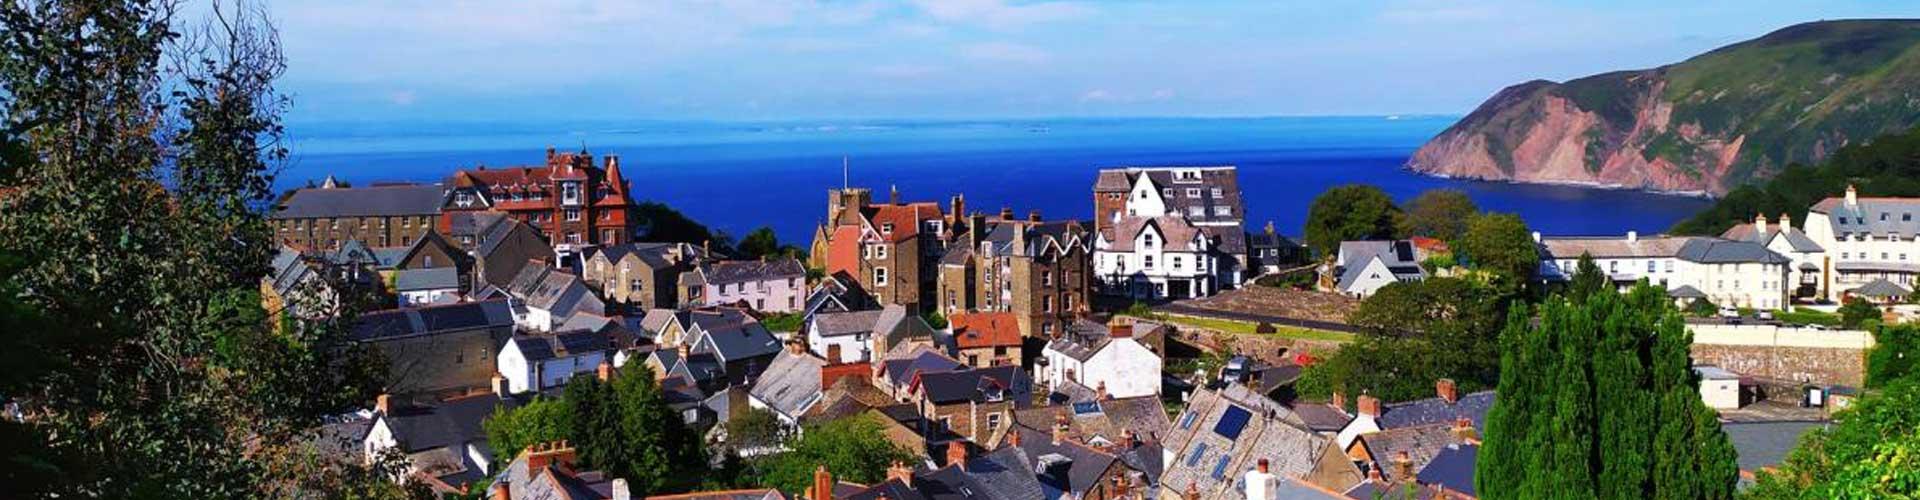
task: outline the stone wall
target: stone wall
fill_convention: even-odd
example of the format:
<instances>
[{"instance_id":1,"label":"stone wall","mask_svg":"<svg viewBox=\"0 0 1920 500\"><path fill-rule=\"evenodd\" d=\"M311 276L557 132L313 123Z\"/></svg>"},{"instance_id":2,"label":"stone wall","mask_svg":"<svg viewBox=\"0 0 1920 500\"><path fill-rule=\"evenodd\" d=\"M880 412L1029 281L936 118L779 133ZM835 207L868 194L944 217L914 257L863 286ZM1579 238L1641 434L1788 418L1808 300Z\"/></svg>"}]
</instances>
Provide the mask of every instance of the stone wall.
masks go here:
<instances>
[{"instance_id":1,"label":"stone wall","mask_svg":"<svg viewBox=\"0 0 1920 500\"><path fill-rule=\"evenodd\" d=\"M1871 335L1860 331L1822 331L1761 325L1688 325L1696 338L1691 350L1694 363L1715 365L1743 375L1787 381L1859 386L1863 382L1866 352L1873 344Z\"/></svg>"}]
</instances>

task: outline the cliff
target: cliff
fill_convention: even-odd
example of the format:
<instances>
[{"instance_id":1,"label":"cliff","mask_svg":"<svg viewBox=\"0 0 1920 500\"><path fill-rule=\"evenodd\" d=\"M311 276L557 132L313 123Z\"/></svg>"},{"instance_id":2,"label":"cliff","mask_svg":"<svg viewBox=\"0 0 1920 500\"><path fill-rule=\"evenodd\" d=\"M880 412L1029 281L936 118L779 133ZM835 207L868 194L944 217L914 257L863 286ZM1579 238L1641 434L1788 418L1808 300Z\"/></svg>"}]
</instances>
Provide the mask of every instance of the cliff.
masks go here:
<instances>
[{"instance_id":1,"label":"cliff","mask_svg":"<svg viewBox=\"0 0 1920 500\"><path fill-rule=\"evenodd\" d=\"M1440 176L1537 183L1593 184L1614 187L1721 194L1737 186L1771 177L1789 164L1818 162L1840 146L1920 125L1920 20L1847 20L1799 24L1660 68L1606 73L1560 83L1538 80L1505 88L1416 151L1406 166L1415 171Z\"/></svg>"}]
</instances>

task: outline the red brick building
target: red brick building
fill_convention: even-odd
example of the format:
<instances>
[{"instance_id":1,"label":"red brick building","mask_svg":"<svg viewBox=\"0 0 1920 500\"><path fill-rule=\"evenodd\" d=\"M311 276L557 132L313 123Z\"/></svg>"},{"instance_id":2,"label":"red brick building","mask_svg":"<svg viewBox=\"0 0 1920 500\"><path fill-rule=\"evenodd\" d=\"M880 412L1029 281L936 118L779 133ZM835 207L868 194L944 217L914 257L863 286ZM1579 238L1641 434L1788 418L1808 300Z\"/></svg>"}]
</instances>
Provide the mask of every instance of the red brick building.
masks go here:
<instances>
[{"instance_id":1,"label":"red brick building","mask_svg":"<svg viewBox=\"0 0 1920 500\"><path fill-rule=\"evenodd\" d=\"M549 147L544 165L497 168L480 167L458 171L445 183L448 191L440 223L442 232L450 231L454 214L477 211L502 212L543 232L563 260L590 246L623 244L632 241L635 223L630 189L619 169L619 157L606 155L603 166L596 166L590 152L557 153Z\"/></svg>"}]
</instances>

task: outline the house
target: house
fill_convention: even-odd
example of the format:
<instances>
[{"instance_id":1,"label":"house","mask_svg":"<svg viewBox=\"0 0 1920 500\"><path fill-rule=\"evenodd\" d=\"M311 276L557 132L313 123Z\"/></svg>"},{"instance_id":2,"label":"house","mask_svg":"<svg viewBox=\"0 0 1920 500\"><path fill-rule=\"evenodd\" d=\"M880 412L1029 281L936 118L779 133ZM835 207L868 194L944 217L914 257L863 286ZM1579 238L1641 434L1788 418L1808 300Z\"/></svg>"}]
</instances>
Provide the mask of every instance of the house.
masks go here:
<instances>
[{"instance_id":1,"label":"house","mask_svg":"<svg viewBox=\"0 0 1920 500\"><path fill-rule=\"evenodd\" d=\"M1435 382L1437 397L1384 405L1375 397L1361 395L1356 402L1356 410L1350 421L1337 434L1338 442L1343 449L1349 446L1358 435L1405 427L1459 422L1462 417L1471 423L1476 432L1484 432L1486 415L1493 405L1496 395L1492 390L1460 395L1451 379L1441 379ZM1344 399L1336 393L1336 400Z\"/></svg>"},{"instance_id":2,"label":"house","mask_svg":"<svg viewBox=\"0 0 1920 500\"><path fill-rule=\"evenodd\" d=\"M342 305L341 288L348 283L334 283L324 263L304 255L299 250L282 245L271 262L269 273L261 279L262 309L273 315L285 314L294 318L309 319L329 318L338 315Z\"/></svg>"},{"instance_id":3,"label":"house","mask_svg":"<svg viewBox=\"0 0 1920 500\"><path fill-rule=\"evenodd\" d=\"M447 214L443 218L444 228L451 239L459 244L472 261L471 290L476 293L489 286L503 288L508 287L524 268L535 262L556 262L555 253L545 236L537 229L504 214L487 212L456 212Z\"/></svg>"},{"instance_id":4,"label":"house","mask_svg":"<svg viewBox=\"0 0 1920 500\"><path fill-rule=\"evenodd\" d=\"M1042 222L1038 211L1031 212L1026 220L1013 220L1011 209L1006 209L998 220L989 221L978 215L972 216L963 224L939 261L937 291L938 310L950 317L972 312L1011 313L1020 336L1039 338L1051 337L1074 318L1088 312L1092 278L1089 274L1092 237L1078 221Z\"/></svg>"},{"instance_id":5,"label":"house","mask_svg":"<svg viewBox=\"0 0 1920 500\"><path fill-rule=\"evenodd\" d=\"M962 443L956 441L947 446L943 467L917 470L898 463L888 468L885 481L870 486L835 481L824 465L816 469L813 483L803 497L812 499L869 500L918 500L956 498L1010 499L1035 499L1046 498L1040 481L1028 466L1032 459L1020 448L1004 448L976 456Z\"/></svg>"},{"instance_id":6,"label":"house","mask_svg":"<svg viewBox=\"0 0 1920 500\"><path fill-rule=\"evenodd\" d=\"M835 364L869 362L906 341L931 341L934 332L926 322L903 306L889 305L880 310L820 313L808 318L801 332L811 352Z\"/></svg>"},{"instance_id":7,"label":"house","mask_svg":"<svg viewBox=\"0 0 1920 500\"><path fill-rule=\"evenodd\" d=\"M1135 221L1169 217L1178 218L1209 241L1208 250L1213 256L1205 272L1212 274L1185 296L1203 296L1218 290L1237 288L1245 279L1248 253L1244 206L1237 180L1237 170L1234 166L1129 167L1102 169L1097 175L1094 190L1094 232L1113 242L1131 238L1133 233L1121 221L1131 219ZM1129 283L1114 283L1109 279L1105 293L1139 296ZM1144 255L1135 254L1129 263L1130 269L1152 271L1142 266ZM1113 262L1128 251L1105 257L1108 270L1118 266ZM1096 269L1103 265L1096 254ZM1172 239L1166 239L1168 245L1179 245ZM1157 259L1164 265L1168 258ZM1161 292L1157 297L1170 296Z\"/></svg>"},{"instance_id":8,"label":"house","mask_svg":"<svg viewBox=\"0 0 1920 500\"><path fill-rule=\"evenodd\" d=\"M378 397L372 410L372 423L361 444L360 452L368 464L381 460L389 453L397 453L407 460L407 477L413 480L422 480L436 490L446 493L463 492L466 486L490 476L499 464L493 464L494 455L482 426L483 421L497 410L517 408L521 402L516 399L483 393L421 403L415 403L384 394Z\"/></svg>"},{"instance_id":9,"label":"house","mask_svg":"<svg viewBox=\"0 0 1920 500\"><path fill-rule=\"evenodd\" d=\"M887 203L873 203L870 189L862 188L830 189L826 222L817 227L809 255L811 266L824 269L827 274L844 273L855 278L863 288L881 303L903 305L916 314L933 306L937 262L945 247L946 233L951 222L936 202L900 202L898 190L892 192ZM956 210L961 206L956 196Z\"/></svg>"},{"instance_id":10,"label":"house","mask_svg":"<svg viewBox=\"0 0 1920 500\"><path fill-rule=\"evenodd\" d=\"M1094 270L1101 281L1103 293L1139 299L1181 299L1208 296L1231 286L1221 280L1224 250L1217 248L1215 236L1190 223L1183 217L1175 215L1152 217L1121 215L1107 231L1097 234L1094 246ZM1225 272L1236 280L1239 271Z\"/></svg>"},{"instance_id":11,"label":"house","mask_svg":"<svg viewBox=\"0 0 1920 500\"><path fill-rule=\"evenodd\" d=\"M359 239L349 239L330 249L323 249L313 252L315 256L329 264L336 269L347 269L371 271L384 279L397 270L401 257L409 248L405 246L388 246L374 247Z\"/></svg>"},{"instance_id":12,"label":"house","mask_svg":"<svg viewBox=\"0 0 1920 500\"><path fill-rule=\"evenodd\" d=\"M436 267L438 268L406 269L396 271L393 288L398 300L398 307L415 307L424 305L459 301L461 293L461 277L457 268L451 267Z\"/></svg>"},{"instance_id":13,"label":"house","mask_svg":"<svg viewBox=\"0 0 1920 500\"><path fill-rule=\"evenodd\" d=\"M1022 354L1023 337L1019 328L1019 316L1011 312L977 312L957 314L950 317L952 351L956 358L975 368L1003 365L1020 365L1023 359Z\"/></svg>"},{"instance_id":14,"label":"house","mask_svg":"<svg viewBox=\"0 0 1920 500\"><path fill-rule=\"evenodd\" d=\"M1100 446L1075 441L1068 436L1067 423L1063 421L1044 431L1018 424L1005 434L999 449L1018 449L1031 460L1021 469L1030 471L1038 477L1042 490L1042 499L1063 499L1100 500L1126 498L1126 492L1147 490L1148 484L1145 472L1133 468L1116 454L1144 445L1134 441L1126 441Z\"/></svg>"},{"instance_id":15,"label":"house","mask_svg":"<svg viewBox=\"0 0 1920 500\"><path fill-rule=\"evenodd\" d=\"M1790 296L1795 299L1813 299L1819 297L1822 292L1823 275L1821 271L1829 258L1825 248L1815 241L1802 229L1794 228L1790 214L1781 213L1776 224L1770 224L1765 215L1757 214L1752 222L1735 225L1722 233L1721 239L1752 242L1789 259L1787 282Z\"/></svg>"},{"instance_id":16,"label":"house","mask_svg":"<svg viewBox=\"0 0 1920 500\"><path fill-rule=\"evenodd\" d=\"M504 290L515 302L516 323L526 329L541 332L549 331L575 314L583 313L604 316L607 308L597 295L593 293L579 277L567 271L539 265L528 265Z\"/></svg>"},{"instance_id":17,"label":"house","mask_svg":"<svg viewBox=\"0 0 1920 500\"><path fill-rule=\"evenodd\" d=\"M606 334L590 330L575 330L531 335L515 335L507 340L497 358L497 370L506 380L510 392L515 394L561 387L575 375L593 373L605 364L610 368L617 366L614 361L615 342Z\"/></svg>"},{"instance_id":18,"label":"house","mask_svg":"<svg viewBox=\"0 0 1920 500\"><path fill-rule=\"evenodd\" d=\"M921 371L909 384L909 395L924 417L942 430L954 433L963 439L977 443L990 441L1008 428L1012 422L1012 411L1031 405L1031 384L1025 373L1017 366L998 366L980 369L961 368L945 371Z\"/></svg>"},{"instance_id":19,"label":"house","mask_svg":"<svg viewBox=\"0 0 1920 500\"><path fill-rule=\"evenodd\" d=\"M1277 233L1273 224L1270 220L1266 225L1263 232L1250 234L1247 238L1249 253L1249 273L1263 275L1302 265L1308 261L1307 250L1304 246L1285 236Z\"/></svg>"},{"instance_id":20,"label":"house","mask_svg":"<svg viewBox=\"0 0 1920 500\"><path fill-rule=\"evenodd\" d=\"M845 312L882 309L881 305L861 288L857 279L843 272L826 276L809 294L802 316L809 317L822 313Z\"/></svg>"},{"instance_id":21,"label":"house","mask_svg":"<svg viewBox=\"0 0 1920 500\"><path fill-rule=\"evenodd\" d=\"M1654 285L1666 287L1671 298L1682 299L1695 294L1719 306L1776 309L1788 307L1790 259L1758 243L1705 237L1660 236L1641 238L1633 231L1622 237L1538 237L1542 262L1540 276L1547 281L1568 281L1577 271L1577 263L1582 255L1588 255L1615 284L1624 289L1643 279Z\"/></svg>"},{"instance_id":22,"label":"house","mask_svg":"<svg viewBox=\"0 0 1920 500\"><path fill-rule=\"evenodd\" d=\"M1920 210L1920 198L1861 197L1850 184L1843 196L1826 198L1810 207L1804 230L1807 237L1825 250L1826 258L1818 271L1819 298L1832 302L1840 302L1852 291L1882 279L1910 291L1916 284L1916 276L1920 276L1920 251L1913 246L1920 234L1920 222L1915 216Z\"/></svg>"},{"instance_id":23,"label":"house","mask_svg":"<svg viewBox=\"0 0 1920 500\"><path fill-rule=\"evenodd\" d=\"M780 313L799 312L802 308L801 301L805 296L806 268L791 256L759 260L706 262L696 266L679 276L680 287L686 292L681 295L681 307L744 304L759 312Z\"/></svg>"},{"instance_id":24,"label":"house","mask_svg":"<svg viewBox=\"0 0 1920 500\"><path fill-rule=\"evenodd\" d=\"M680 365L669 372L669 376L685 376L699 383L709 394L726 387L744 385L758 378L782 349L780 341L757 321L744 323L732 324L710 329L696 323L686 342L688 354Z\"/></svg>"},{"instance_id":25,"label":"house","mask_svg":"<svg viewBox=\"0 0 1920 500\"><path fill-rule=\"evenodd\" d=\"M512 311L505 300L487 300L373 312L360 315L349 336L353 341L370 345L388 361L386 388L397 394L431 393L487 386L496 369L495 352L515 331Z\"/></svg>"},{"instance_id":26,"label":"house","mask_svg":"<svg viewBox=\"0 0 1920 500\"><path fill-rule=\"evenodd\" d=\"M930 346L919 346L907 352L894 356L890 356L875 365L874 385L898 401L910 401L912 394L912 384L922 373L944 372L963 368L965 365Z\"/></svg>"},{"instance_id":27,"label":"house","mask_svg":"<svg viewBox=\"0 0 1920 500\"><path fill-rule=\"evenodd\" d=\"M771 411L781 422L791 428L799 428L802 417L821 403L825 397L822 373L828 362L818 357L791 349L778 353L749 391L749 404L754 408Z\"/></svg>"},{"instance_id":28,"label":"house","mask_svg":"<svg viewBox=\"0 0 1920 500\"><path fill-rule=\"evenodd\" d=\"M1201 389L1195 391L1187 408L1175 420L1162 442L1164 470L1160 479L1159 498L1170 500L1184 498L1220 499L1239 498L1245 491L1236 485L1246 471L1255 470L1262 461L1267 464L1266 473L1336 490L1343 490L1361 481L1362 473L1331 439L1301 426L1285 407L1239 384L1230 384L1219 390Z\"/></svg>"},{"instance_id":29,"label":"house","mask_svg":"<svg viewBox=\"0 0 1920 500\"><path fill-rule=\"evenodd\" d=\"M457 171L445 182L448 192L440 209L447 215L480 211L503 213L516 221L532 226L550 242L558 264L569 267L579 264L582 252L591 246L624 244L633 240L637 222L627 180L621 175L618 156L607 155L603 166L596 166L592 155L584 150L576 153L557 153L549 147L543 165L496 168L480 167Z\"/></svg>"},{"instance_id":30,"label":"house","mask_svg":"<svg viewBox=\"0 0 1920 500\"><path fill-rule=\"evenodd\" d=\"M1403 427L1358 435L1346 449L1348 456L1366 467L1370 473L1376 472L1384 479L1391 482L1415 482L1417 473L1428 466L1439 453L1449 447L1477 443L1477 434L1470 420L1462 418L1453 423L1428 424Z\"/></svg>"},{"instance_id":31,"label":"house","mask_svg":"<svg viewBox=\"0 0 1920 500\"><path fill-rule=\"evenodd\" d=\"M1419 264L1425 257L1411 240L1393 240L1389 241L1342 241L1332 270L1336 280L1335 289L1339 292L1350 296L1362 298L1370 296L1379 289L1391 283L1419 281L1427 278L1427 273Z\"/></svg>"},{"instance_id":32,"label":"house","mask_svg":"<svg viewBox=\"0 0 1920 500\"><path fill-rule=\"evenodd\" d=\"M680 346L693 336L689 334L701 330L723 329L760 321L750 310L734 307L702 307L676 310L666 309L655 309L647 311L640 321L641 333L651 338L654 343L668 347Z\"/></svg>"},{"instance_id":33,"label":"house","mask_svg":"<svg viewBox=\"0 0 1920 500\"><path fill-rule=\"evenodd\" d=\"M1159 444L1171 427L1164 403L1157 396L1096 399L1085 401L1060 402L1015 411L1015 424L1031 429L1064 430L1066 439L1103 448L1131 439L1140 444ZM1142 468L1157 479L1158 469L1147 470ZM1158 463L1160 458L1156 452L1152 462ZM1058 425L1064 422L1067 426L1063 429Z\"/></svg>"},{"instance_id":34,"label":"house","mask_svg":"<svg viewBox=\"0 0 1920 500\"><path fill-rule=\"evenodd\" d=\"M1133 324L1105 325L1088 321L1078 321L1070 331L1046 344L1035 371L1039 382L1050 387L1066 382L1094 388L1104 394L1118 398L1157 395L1161 391L1163 359L1146 346L1131 337L1135 329Z\"/></svg>"},{"instance_id":35,"label":"house","mask_svg":"<svg viewBox=\"0 0 1920 500\"><path fill-rule=\"evenodd\" d=\"M521 452L497 474L493 476L483 498L494 500L633 500L638 498L624 479L609 477L602 471L579 471L576 450L564 441L537 444ZM776 494L772 498L783 498Z\"/></svg>"},{"instance_id":36,"label":"house","mask_svg":"<svg viewBox=\"0 0 1920 500\"><path fill-rule=\"evenodd\" d=\"M365 187L345 187L329 176L327 182L319 186L298 189L279 199L268 216L268 224L274 234L274 239L282 244L314 249L335 249L348 240L359 240L380 247L406 247L432 228L440 214L440 206L446 195L445 188L435 184L376 184Z\"/></svg>"},{"instance_id":37,"label":"house","mask_svg":"<svg viewBox=\"0 0 1920 500\"><path fill-rule=\"evenodd\" d=\"M681 273L691 270L707 255L703 248L685 243L636 243L606 245L589 252L582 268L582 278L608 302L640 310L655 308L673 309L680 305L679 289Z\"/></svg>"},{"instance_id":38,"label":"house","mask_svg":"<svg viewBox=\"0 0 1920 500\"><path fill-rule=\"evenodd\" d=\"M1708 407L1718 410L1723 409L1738 409L1743 405L1742 376L1720 367L1711 365L1694 365L1693 370L1700 377L1700 390L1703 401Z\"/></svg>"}]
</instances>

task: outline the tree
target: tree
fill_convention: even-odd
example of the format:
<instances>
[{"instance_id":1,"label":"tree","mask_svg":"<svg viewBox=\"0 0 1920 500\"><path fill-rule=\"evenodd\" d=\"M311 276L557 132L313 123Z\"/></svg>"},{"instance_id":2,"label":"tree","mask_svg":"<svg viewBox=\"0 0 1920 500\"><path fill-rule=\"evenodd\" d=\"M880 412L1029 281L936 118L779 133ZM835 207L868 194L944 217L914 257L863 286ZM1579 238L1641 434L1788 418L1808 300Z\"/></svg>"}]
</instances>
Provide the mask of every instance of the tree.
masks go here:
<instances>
[{"instance_id":1,"label":"tree","mask_svg":"<svg viewBox=\"0 0 1920 500\"><path fill-rule=\"evenodd\" d=\"M1686 314L1695 317L1711 317L1717 314L1719 309L1717 305L1704 298L1697 298L1689 302L1685 310Z\"/></svg>"},{"instance_id":2,"label":"tree","mask_svg":"<svg viewBox=\"0 0 1920 500\"><path fill-rule=\"evenodd\" d=\"M1878 321L1882 319L1882 313L1878 306L1865 299L1854 297L1846 299L1838 311L1842 319L1841 323L1844 328L1851 329L1860 329L1869 321Z\"/></svg>"},{"instance_id":3,"label":"tree","mask_svg":"<svg viewBox=\"0 0 1920 500\"><path fill-rule=\"evenodd\" d=\"M1421 236L1434 238L1444 241L1453 241L1466 231L1466 222L1479 212L1478 207L1465 192L1454 189L1432 189L1421 193L1406 204L1406 215L1400 226L1400 233L1405 236Z\"/></svg>"},{"instance_id":4,"label":"tree","mask_svg":"<svg viewBox=\"0 0 1920 500\"><path fill-rule=\"evenodd\" d=\"M1713 205L1676 224L1670 232L1688 235L1718 235L1736 224L1751 221L1756 214L1790 214L1804 221L1809 207L1823 198L1840 195L1848 185L1857 185L1860 196L1920 196L1920 147L1920 126L1905 131L1883 135L1842 147L1817 166L1790 164L1777 175L1763 183L1748 184L1735 188L1716 200Z\"/></svg>"},{"instance_id":5,"label":"tree","mask_svg":"<svg viewBox=\"0 0 1920 500\"><path fill-rule=\"evenodd\" d=\"M164 0L4 1L0 8L0 159L0 255L15 260L0 282L8 298L0 324L31 323L59 326L30 332L8 328L8 370L0 391L32 420L0 424L7 454L29 477L6 485L8 497L251 498L293 496L396 496L408 494L356 463L313 462L306 440L325 416L347 410L375 394L379 366L344 336L351 315L273 330L256 294L275 246L262 213L271 203L270 168L285 160L280 117L288 104L272 87L284 67L275 32L257 5L220 3L201 24L174 17L177 5ZM323 479L359 478L352 485Z\"/></svg>"},{"instance_id":6,"label":"tree","mask_svg":"<svg viewBox=\"0 0 1920 500\"><path fill-rule=\"evenodd\" d=\"M639 227L640 241L653 242L676 242L696 244L710 244L710 250L722 253L729 249L725 236L714 232L704 225L665 204L653 201L647 201L636 204L633 213Z\"/></svg>"},{"instance_id":7,"label":"tree","mask_svg":"<svg viewBox=\"0 0 1920 500\"><path fill-rule=\"evenodd\" d=\"M532 445L570 439L573 433L574 411L565 400L540 398L514 409L496 408L494 413L482 421L482 426L499 463L510 463L521 452Z\"/></svg>"},{"instance_id":8,"label":"tree","mask_svg":"<svg viewBox=\"0 0 1920 500\"><path fill-rule=\"evenodd\" d=\"M1517 297L1479 282L1449 277L1436 277L1421 281L1389 284L1366 299L1348 316L1348 323L1361 329L1364 334L1355 342L1342 347L1327 360L1324 369L1332 389L1351 394L1368 393L1389 402L1432 396L1432 383L1439 378L1453 378L1463 391L1494 386L1498 376L1499 343L1496 335L1504 321L1504 312Z\"/></svg>"},{"instance_id":9,"label":"tree","mask_svg":"<svg viewBox=\"0 0 1920 500\"><path fill-rule=\"evenodd\" d=\"M1467 229L1452 246L1457 258L1463 258L1471 268L1488 271L1504 281L1506 285L1517 288L1526 286L1537 275L1539 264L1538 245L1532 238L1531 231L1518 216L1511 214L1485 214L1473 217L1467 224Z\"/></svg>"},{"instance_id":10,"label":"tree","mask_svg":"<svg viewBox=\"0 0 1920 500\"><path fill-rule=\"evenodd\" d=\"M1392 238L1396 233L1402 213L1389 196L1378 188L1370 185L1350 184L1335 187L1317 196L1310 208L1304 231L1304 238L1308 246L1324 259L1333 257L1342 241Z\"/></svg>"},{"instance_id":11,"label":"tree","mask_svg":"<svg viewBox=\"0 0 1920 500\"><path fill-rule=\"evenodd\" d=\"M1614 289L1611 277L1601 270L1590 254L1583 253L1579 259L1576 270L1569 283L1567 290L1567 297L1576 302L1583 302L1586 298L1601 293L1613 293Z\"/></svg>"},{"instance_id":12,"label":"tree","mask_svg":"<svg viewBox=\"0 0 1920 500\"><path fill-rule=\"evenodd\" d=\"M1920 325L1902 324L1897 326L1879 328L1875 333L1875 346L1868 352L1865 385L1869 388L1878 388L1907 377L1915 373L1914 369L1916 357L1920 357Z\"/></svg>"},{"instance_id":13,"label":"tree","mask_svg":"<svg viewBox=\"0 0 1920 500\"><path fill-rule=\"evenodd\" d=\"M798 257L801 253L800 249L791 245L783 245L778 241L777 236L770 227L763 226L750 232L739 241L737 254L743 258L753 258L793 256Z\"/></svg>"},{"instance_id":14,"label":"tree","mask_svg":"<svg viewBox=\"0 0 1920 500\"><path fill-rule=\"evenodd\" d=\"M914 463L916 459L910 451L881 438L884 429L868 413L809 426L795 439L788 442L789 452L767 457L753 467L759 472L759 484L784 491L803 491L810 485L816 467L825 466L837 479L864 484L876 483L884 480L887 468L895 462Z\"/></svg>"},{"instance_id":15,"label":"tree","mask_svg":"<svg viewBox=\"0 0 1920 500\"><path fill-rule=\"evenodd\" d=\"M1758 499L1836 499L1913 498L1920 495L1920 462L1913 460L1920 451L1920 435L1912 430L1920 426L1920 377L1907 377L1890 383L1878 392L1867 395L1834 416L1835 425L1814 429L1804 436L1776 470L1760 472L1747 497Z\"/></svg>"},{"instance_id":16,"label":"tree","mask_svg":"<svg viewBox=\"0 0 1920 500\"><path fill-rule=\"evenodd\" d=\"M725 424L728 444L735 450L764 448L779 446L786 435L786 428L771 411L760 409L750 409L737 415Z\"/></svg>"},{"instance_id":17,"label":"tree","mask_svg":"<svg viewBox=\"0 0 1920 500\"><path fill-rule=\"evenodd\" d=\"M1515 309L1502 336L1500 396L1488 416L1484 449L1476 464L1476 486L1484 498L1731 498L1738 478L1733 448L1719 426L1718 417L1697 395L1698 378L1689 365L1690 333L1661 290L1643 284L1626 294L1596 294L1579 303L1555 297L1541 305L1537 322Z\"/></svg>"}]
</instances>

